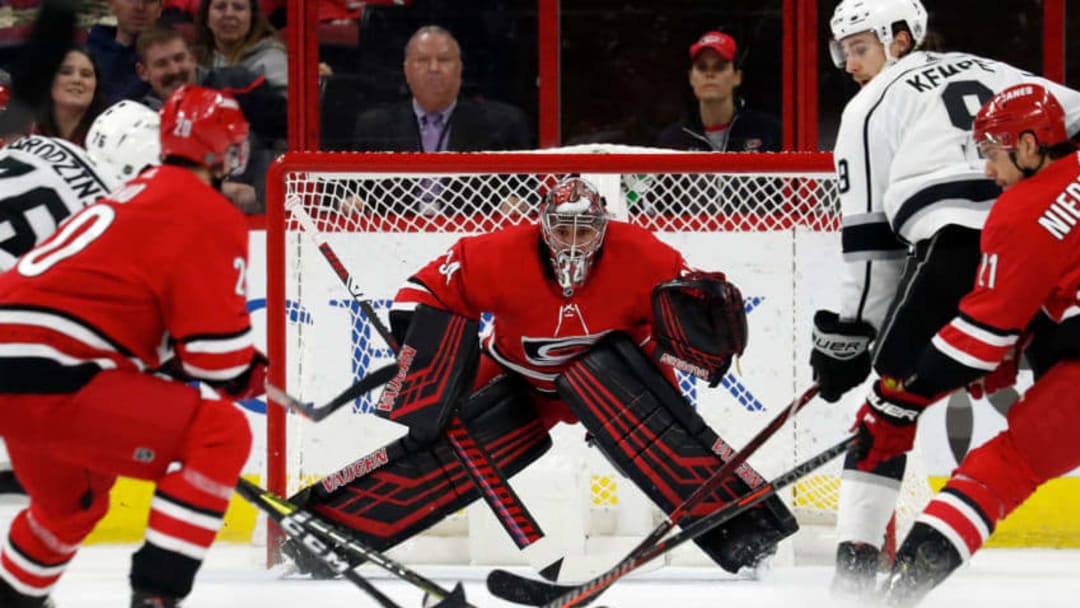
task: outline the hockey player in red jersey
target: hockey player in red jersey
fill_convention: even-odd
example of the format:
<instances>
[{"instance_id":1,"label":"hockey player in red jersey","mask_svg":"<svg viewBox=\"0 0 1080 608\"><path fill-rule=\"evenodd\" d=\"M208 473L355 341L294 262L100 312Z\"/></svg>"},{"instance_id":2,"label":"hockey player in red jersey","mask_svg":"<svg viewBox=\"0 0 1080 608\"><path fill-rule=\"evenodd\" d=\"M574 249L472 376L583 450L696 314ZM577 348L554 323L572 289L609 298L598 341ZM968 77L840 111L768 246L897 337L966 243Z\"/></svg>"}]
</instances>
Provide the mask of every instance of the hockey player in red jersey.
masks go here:
<instances>
[{"instance_id":1,"label":"hockey player in red jersey","mask_svg":"<svg viewBox=\"0 0 1080 608\"><path fill-rule=\"evenodd\" d=\"M395 298L389 320L400 347L398 377L387 386L375 412L409 427L407 437L377 451L379 465L330 476L294 498L319 514L358 531L364 540L380 550L401 542L478 497L446 441L446 422L458 412L469 432L485 447L504 475L511 476L537 459L551 445L547 430L558 423L582 422L596 446L668 513L723 463L715 452L722 443L673 386L671 364L694 372L715 385L745 344L745 309L739 292L718 273L691 272L681 254L644 229L609 219L605 201L590 183L576 176L558 183L544 195L538 222L462 239L407 280ZM733 572L755 565L798 527L787 508L776 500L701 538L699 545L724 568ZM735 478L688 519L694 519L762 481L748 468L745 479ZM478 345L478 322L483 312L494 317Z\"/></svg>"},{"instance_id":2,"label":"hockey player in red jersey","mask_svg":"<svg viewBox=\"0 0 1080 608\"><path fill-rule=\"evenodd\" d=\"M1080 376L1080 230L1074 229L1080 216L1080 155L1067 137L1064 111L1054 96L1042 86L1032 83L1009 87L995 96L977 113L973 135L986 159L986 174L1006 190L990 212L981 236L981 260L974 289L961 300L958 315L938 332L919 357L912 373L901 382L879 381L860 412L859 466L868 469L911 448L919 415L927 404L983 376L994 386L1009 386L1015 377L1015 366L1007 363L1024 353L1032 364L1036 383L1007 413L1008 428L966 456L943 490L928 504L896 554L896 562L883 590L887 605L912 606L985 543L997 524L1030 496L1040 484L1080 466L1080 399L1074 391Z\"/></svg>"},{"instance_id":3,"label":"hockey player in red jersey","mask_svg":"<svg viewBox=\"0 0 1080 608\"><path fill-rule=\"evenodd\" d=\"M223 177L245 165L248 127L234 99L207 89L185 86L168 99L161 116L162 166L147 170L125 186L71 217L55 234L21 258L14 268L0 276L0 392L4 409L0 424L17 475L30 496L30 505L14 519L0 557L0 606L24 608L48 605L48 596L83 540L107 511L109 490L118 474L156 483L144 544L133 556L130 577L133 608L173 607L190 592L197 571L220 526L233 488L250 449L251 435L244 414L231 402L263 391L266 361L253 347L246 305L247 229L242 215L217 190ZM180 380L198 379L217 389L204 394L189 384L152 373L165 370Z\"/></svg>"}]
</instances>

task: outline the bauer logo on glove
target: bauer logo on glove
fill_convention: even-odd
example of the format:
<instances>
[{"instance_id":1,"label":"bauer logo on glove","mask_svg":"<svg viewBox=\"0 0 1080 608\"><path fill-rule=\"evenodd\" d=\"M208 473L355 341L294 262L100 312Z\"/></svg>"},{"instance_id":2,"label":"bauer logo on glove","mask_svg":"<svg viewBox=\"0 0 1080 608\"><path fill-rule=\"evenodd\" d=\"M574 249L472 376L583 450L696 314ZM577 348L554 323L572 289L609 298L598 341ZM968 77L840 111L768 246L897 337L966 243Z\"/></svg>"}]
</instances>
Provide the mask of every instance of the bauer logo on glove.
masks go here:
<instances>
[{"instance_id":1,"label":"bauer logo on glove","mask_svg":"<svg viewBox=\"0 0 1080 608\"><path fill-rule=\"evenodd\" d=\"M659 284L653 289L652 302L655 319L657 348L653 356L660 362L692 374L709 382L710 386L715 387L727 371L733 358L744 353L747 341L747 325L744 302L740 291L721 273L694 271L679 278Z\"/></svg>"}]
</instances>

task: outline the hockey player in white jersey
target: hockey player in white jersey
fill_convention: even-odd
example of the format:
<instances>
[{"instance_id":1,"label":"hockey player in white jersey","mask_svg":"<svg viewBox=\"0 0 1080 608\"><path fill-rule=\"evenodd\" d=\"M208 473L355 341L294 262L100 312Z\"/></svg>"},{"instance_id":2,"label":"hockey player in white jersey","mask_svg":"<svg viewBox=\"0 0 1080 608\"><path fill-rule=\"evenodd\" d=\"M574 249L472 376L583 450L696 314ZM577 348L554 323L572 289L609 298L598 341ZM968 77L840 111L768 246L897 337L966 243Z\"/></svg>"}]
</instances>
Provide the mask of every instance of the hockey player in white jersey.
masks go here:
<instances>
[{"instance_id":1,"label":"hockey player in white jersey","mask_svg":"<svg viewBox=\"0 0 1080 608\"><path fill-rule=\"evenodd\" d=\"M54 232L62 221L136 175L146 166L159 163L158 114L133 101L122 101L104 111L93 123L87 135L87 151L63 139L34 135L19 137L0 149L0 272L12 267L18 258Z\"/></svg>"},{"instance_id":2,"label":"hockey player in white jersey","mask_svg":"<svg viewBox=\"0 0 1080 608\"><path fill-rule=\"evenodd\" d=\"M1070 135L1080 130L1080 94L1000 62L964 53L936 53L919 49L926 35L927 13L919 0L841 0L831 20L833 59L863 87L844 108L834 153L842 211L842 246L844 263L838 311L820 310L815 313L811 364L823 398L833 403L866 380L872 367L884 379L907 377L916 356L938 330L955 316L959 299L972 288L979 260L980 228L1001 189L983 175L983 164L970 133L974 115L996 92L1023 82L1038 82L1065 105ZM872 590L886 528L895 507L906 460L902 455L867 472L858 469L861 456L856 445L845 460L839 504L837 566L834 590L857 593Z\"/></svg>"}]
</instances>

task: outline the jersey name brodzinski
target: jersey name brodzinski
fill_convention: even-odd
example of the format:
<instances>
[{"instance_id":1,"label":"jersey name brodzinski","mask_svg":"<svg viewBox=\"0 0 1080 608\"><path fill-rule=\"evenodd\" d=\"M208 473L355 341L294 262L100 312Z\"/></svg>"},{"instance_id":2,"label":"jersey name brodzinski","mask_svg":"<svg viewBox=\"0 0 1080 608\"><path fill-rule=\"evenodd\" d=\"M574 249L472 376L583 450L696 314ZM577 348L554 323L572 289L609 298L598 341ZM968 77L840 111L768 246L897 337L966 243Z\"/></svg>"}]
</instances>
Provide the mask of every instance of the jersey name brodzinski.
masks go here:
<instances>
[{"instance_id":1,"label":"jersey name brodzinski","mask_svg":"<svg viewBox=\"0 0 1080 608\"><path fill-rule=\"evenodd\" d=\"M92 202L108 193L109 188L98 176L93 168L60 143L40 137L24 137L8 145L10 149L19 150L36 156L49 163L54 172L71 188L75 195L87 203Z\"/></svg>"},{"instance_id":2,"label":"jersey name brodzinski","mask_svg":"<svg viewBox=\"0 0 1080 608\"><path fill-rule=\"evenodd\" d=\"M1064 190L1050 205L1037 220L1039 225L1057 240L1064 240L1080 220L1080 211L1077 207L1080 203L1080 176L1075 181L1067 185Z\"/></svg>"},{"instance_id":3,"label":"jersey name brodzinski","mask_svg":"<svg viewBox=\"0 0 1080 608\"><path fill-rule=\"evenodd\" d=\"M995 72L992 63L975 58L970 57L951 63L939 63L917 72L905 80L905 83L920 93L936 91L943 82L962 74L973 68L979 68L986 72Z\"/></svg>"}]
</instances>

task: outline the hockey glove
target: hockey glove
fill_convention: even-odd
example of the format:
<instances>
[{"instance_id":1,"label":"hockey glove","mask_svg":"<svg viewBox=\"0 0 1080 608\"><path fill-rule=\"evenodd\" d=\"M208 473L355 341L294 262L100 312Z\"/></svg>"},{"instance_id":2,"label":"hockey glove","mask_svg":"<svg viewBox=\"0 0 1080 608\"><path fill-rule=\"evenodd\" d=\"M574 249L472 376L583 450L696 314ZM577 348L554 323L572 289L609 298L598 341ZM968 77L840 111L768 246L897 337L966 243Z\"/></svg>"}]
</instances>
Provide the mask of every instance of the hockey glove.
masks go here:
<instances>
[{"instance_id":1,"label":"hockey glove","mask_svg":"<svg viewBox=\"0 0 1080 608\"><path fill-rule=\"evenodd\" d=\"M1017 380L1019 360L1017 345L1007 351L997 368L985 376L967 385L966 389L973 399L979 399L1015 385ZM1018 345L1026 342L1022 336Z\"/></svg>"},{"instance_id":2,"label":"hockey glove","mask_svg":"<svg viewBox=\"0 0 1080 608\"><path fill-rule=\"evenodd\" d=\"M919 416L926 407L932 403L933 399L907 392L898 387L899 383L892 379L882 379L875 382L871 393L857 415L855 424L851 429L859 434L856 446L857 461L856 466L860 471L871 472L881 463L906 453L912 449Z\"/></svg>"},{"instance_id":3,"label":"hockey glove","mask_svg":"<svg viewBox=\"0 0 1080 608\"><path fill-rule=\"evenodd\" d=\"M810 361L815 381L819 384L821 397L831 403L838 401L847 391L861 384L868 377L871 367L869 344L876 336L875 328L863 321L841 321L837 313L825 310L818 310L814 315L813 346Z\"/></svg>"},{"instance_id":4,"label":"hockey glove","mask_svg":"<svg viewBox=\"0 0 1080 608\"><path fill-rule=\"evenodd\" d=\"M215 387L217 391L224 399L241 400L250 399L265 393L265 386L269 361L266 356L256 350L252 362L246 371L236 378L225 382Z\"/></svg>"}]
</instances>

